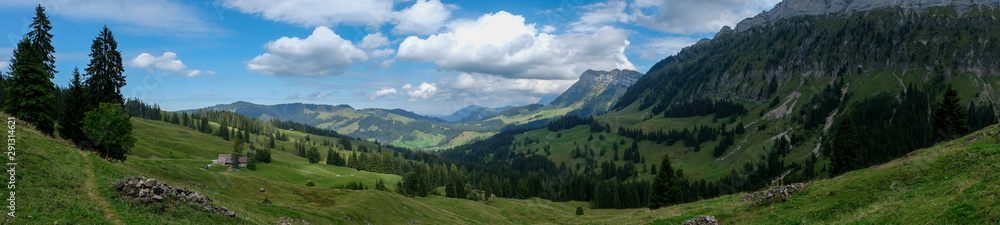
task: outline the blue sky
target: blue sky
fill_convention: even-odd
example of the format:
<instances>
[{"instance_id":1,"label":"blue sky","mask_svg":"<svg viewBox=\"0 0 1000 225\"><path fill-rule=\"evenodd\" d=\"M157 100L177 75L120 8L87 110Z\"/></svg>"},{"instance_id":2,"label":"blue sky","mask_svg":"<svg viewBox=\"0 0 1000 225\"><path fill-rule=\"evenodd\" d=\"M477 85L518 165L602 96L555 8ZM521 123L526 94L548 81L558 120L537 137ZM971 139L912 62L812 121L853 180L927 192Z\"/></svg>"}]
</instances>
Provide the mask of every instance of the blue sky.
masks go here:
<instances>
[{"instance_id":1,"label":"blue sky","mask_svg":"<svg viewBox=\"0 0 1000 225\"><path fill-rule=\"evenodd\" d=\"M124 60L128 84L121 90L126 97L137 97L170 110L198 108L240 100L264 104L292 103L348 104L358 108L401 108L425 114L446 114L472 104L491 107L529 104L564 91L586 70L634 69L644 73L653 64L702 38L710 37L724 25L733 26L741 20L773 7L777 0L558 0L554 1L350 0L296 0L280 1L246 0L190 1L49 0L45 1L9 0L0 3L0 35L0 70L6 70L13 46L27 31L36 3L45 6L52 21L58 73L53 82L65 87L74 67L86 68L91 41L105 24L113 31Z\"/></svg>"}]
</instances>

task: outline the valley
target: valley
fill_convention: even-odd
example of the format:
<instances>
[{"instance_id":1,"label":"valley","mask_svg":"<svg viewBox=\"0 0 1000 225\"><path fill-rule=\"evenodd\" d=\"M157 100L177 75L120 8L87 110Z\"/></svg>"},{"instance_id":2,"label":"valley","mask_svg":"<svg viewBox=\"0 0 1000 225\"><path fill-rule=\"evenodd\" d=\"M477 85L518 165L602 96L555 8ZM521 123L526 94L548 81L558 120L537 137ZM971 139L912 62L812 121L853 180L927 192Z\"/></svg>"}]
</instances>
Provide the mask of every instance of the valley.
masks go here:
<instances>
[{"instance_id":1,"label":"valley","mask_svg":"<svg viewBox=\"0 0 1000 225\"><path fill-rule=\"evenodd\" d=\"M125 26L121 47L107 24L92 41L85 68L56 70L55 46L59 46L60 63L75 62L76 50L52 40L50 14L59 28L80 24L68 14L36 3L32 22L0 72L0 117L8 119L8 188L0 197L10 203L0 224L689 224L697 221L713 224L1000 224L1000 92L1000 0L966 1L786 0L758 7L747 2L738 15L720 15L722 20L697 28L665 17L700 18L705 12L672 12L678 1L611 1L541 10L525 5L539 14L562 13L576 18L558 23L502 10L470 18L484 9L432 0L382 2L389 16L342 15L320 6L302 12L329 13L321 23L308 13L275 17L277 11L309 4L294 1L283 6L249 7L258 3L221 1L214 10L239 13L231 20L205 24L239 30L237 37L258 38L243 26L261 26L265 32L312 28L311 36L267 39L264 53L242 63L237 70L261 73L256 77L231 77L242 72L189 69L174 52L133 54L154 39L136 38L133 27ZM238 41L222 35L162 38L172 45L194 39ZM194 58L232 59L231 51L201 50ZM486 4L487 12L514 6ZM232 61L200 66L229 68ZM70 74L67 86L54 84ZM362 7L332 0L339 7ZM387 21L349 21L360 17ZM0 4L0 9L26 7Z\"/></svg>"}]
</instances>

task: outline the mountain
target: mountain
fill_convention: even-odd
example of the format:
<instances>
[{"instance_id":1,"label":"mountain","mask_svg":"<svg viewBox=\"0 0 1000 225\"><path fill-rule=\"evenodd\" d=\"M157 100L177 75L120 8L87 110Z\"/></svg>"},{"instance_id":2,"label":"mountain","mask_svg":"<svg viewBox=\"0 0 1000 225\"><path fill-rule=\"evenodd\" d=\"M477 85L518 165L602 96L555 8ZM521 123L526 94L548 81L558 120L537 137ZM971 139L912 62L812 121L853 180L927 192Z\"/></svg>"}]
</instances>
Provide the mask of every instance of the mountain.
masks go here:
<instances>
[{"instance_id":1,"label":"mountain","mask_svg":"<svg viewBox=\"0 0 1000 225\"><path fill-rule=\"evenodd\" d=\"M401 109L355 109L348 105L325 105L296 103L272 105L262 105L241 101L230 104L220 104L200 110L208 110L229 111L266 121L274 118L306 124L320 128L333 130L339 133L367 140L375 140L409 148L424 148L438 146L459 144L479 138L489 133L488 129L482 129L470 126L447 124L445 120L439 118L421 115ZM185 112L193 113L198 110L186 110Z\"/></svg>"},{"instance_id":2,"label":"mountain","mask_svg":"<svg viewBox=\"0 0 1000 225\"><path fill-rule=\"evenodd\" d=\"M479 120L486 118L506 109L513 108L513 106L509 106L498 108L491 108L475 105L471 105L464 108L458 110L450 115L437 117L450 123L456 123L472 121Z\"/></svg>"},{"instance_id":3,"label":"mountain","mask_svg":"<svg viewBox=\"0 0 1000 225\"><path fill-rule=\"evenodd\" d=\"M642 73L630 70L625 70L615 69L611 71L601 71L587 70L581 75L579 80L563 93L548 104L549 107L559 108L570 107L575 107L574 114L582 117L600 115L607 111L625 91L642 77Z\"/></svg>"},{"instance_id":4,"label":"mountain","mask_svg":"<svg viewBox=\"0 0 1000 225\"><path fill-rule=\"evenodd\" d=\"M857 169L888 162L955 136L943 134L933 123L935 115L949 115L936 109L949 85L956 90L970 130L977 130L997 122L997 112L1000 107L1000 37L1000 5L996 1L837 1L788 0L781 3L773 10L746 20L735 28L724 27L714 38L703 40L657 63L622 94L607 113L590 119L569 117L554 119L539 128L511 129L485 140L441 152L442 158L488 165L548 165L564 167L574 174L588 174L619 181L651 180L661 158L670 157L674 169L680 170L686 201L761 189L775 183L803 182L837 175L833 162L835 146L844 144L838 138L840 128L856 131L859 153ZM842 2L842 9L832 6Z\"/></svg>"}]
</instances>

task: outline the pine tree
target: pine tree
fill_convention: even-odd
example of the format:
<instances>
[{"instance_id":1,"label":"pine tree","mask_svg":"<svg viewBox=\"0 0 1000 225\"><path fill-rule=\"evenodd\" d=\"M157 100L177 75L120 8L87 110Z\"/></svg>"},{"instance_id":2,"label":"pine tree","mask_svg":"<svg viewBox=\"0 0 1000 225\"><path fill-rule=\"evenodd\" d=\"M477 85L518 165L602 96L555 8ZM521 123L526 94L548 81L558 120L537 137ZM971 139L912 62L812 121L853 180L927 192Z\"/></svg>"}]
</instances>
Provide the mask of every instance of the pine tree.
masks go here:
<instances>
[{"instance_id":1,"label":"pine tree","mask_svg":"<svg viewBox=\"0 0 1000 225\"><path fill-rule=\"evenodd\" d=\"M68 139L75 143L80 143L86 139L81 128L81 122L83 119L86 102L82 95L85 88L82 83L80 74L78 69L74 67L73 74L73 78L70 83L66 99L66 105L63 109L62 121L59 122L59 132L62 138Z\"/></svg>"},{"instance_id":2,"label":"pine tree","mask_svg":"<svg viewBox=\"0 0 1000 225\"><path fill-rule=\"evenodd\" d=\"M665 154L661 162L660 170L654 180L652 190L652 196L650 197L649 208L654 209L679 203L683 200L683 194L671 165L669 154Z\"/></svg>"},{"instance_id":3,"label":"pine tree","mask_svg":"<svg viewBox=\"0 0 1000 225\"><path fill-rule=\"evenodd\" d=\"M957 92L952 85L949 84L942 95L942 98L935 110L934 109L933 121L935 132L938 141L943 141L950 140L959 135L962 135L968 132L968 127L966 123L966 112L959 106L960 98Z\"/></svg>"},{"instance_id":4,"label":"pine tree","mask_svg":"<svg viewBox=\"0 0 1000 225\"><path fill-rule=\"evenodd\" d=\"M54 122L50 114L55 101L55 89L51 80L53 77L44 70L44 63L40 61L38 47L26 38L20 41L14 51L10 63L12 77L10 81L8 93L5 99L5 111L20 119L34 124L39 131L49 135L54 133Z\"/></svg>"},{"instance_id":5,"label":"pine tree","mask_svg":"<svg viewBox=\"0 0 1000 225\"><path fill-rule=\"evenodd\" d=\"M832 167L832 174L841 174L862 167L864 162L864 150L863 150L860 142L860 138L855 129L850 118L843 118L839 124L833 138L833 154L831 158Z\"/></svg>"},{"instance_id":6,"label":"pine tree","mask_svg":"<svg viewBox=\"0 0 1000 225\"><path fill-rule=\"evenodd\" d=\"M95 106L99 103L108 103L123 104L123 99L120 88L126 85L121 53L117 50L117 43L110 29L105 26L101 32L93 41L90 55L91 59L85 71L89 77L86 82L88 87L89 92L90 104Z\"/></svg>"}]
</instances>

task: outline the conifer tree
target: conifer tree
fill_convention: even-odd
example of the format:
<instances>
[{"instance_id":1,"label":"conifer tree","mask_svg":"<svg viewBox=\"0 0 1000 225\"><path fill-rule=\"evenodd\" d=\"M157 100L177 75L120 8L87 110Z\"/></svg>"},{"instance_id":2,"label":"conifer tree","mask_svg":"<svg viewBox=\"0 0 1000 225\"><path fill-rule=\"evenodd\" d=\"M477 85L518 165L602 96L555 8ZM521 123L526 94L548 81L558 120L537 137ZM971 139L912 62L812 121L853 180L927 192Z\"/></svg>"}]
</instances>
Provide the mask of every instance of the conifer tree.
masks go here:
<instances>
[{"instance_id":1,"label":"conifer tree","mask_svg":"<svg viewBox=\"0 0 1000 225\"><path fill-rule=\"evenodd\" d=\"M74 67L73 78L69 85L66 101L66 105L63 109L63 113L62 120L59 124L59 132L62 138L69 139L75 143L79 143L86 140L81 127L81 121L83 120L85 111L86 99L82 96L85 88L81 80L81 76L78 69Z\"/></svg>"},{"instance_id":2,"label":"conifer tree","mask_svg":"<svg viewBox=\"0 0 1000 225\"><path fill-rule=\"evenodd\" d=\"M121 53L117 50L117 43L110 29L105 26L97 37L93 41L90 55L91 59L85 71L89 77L86 82L88 87L91 105L95 106L99 103L108 103L123 104L123 99L120 88L126 85Z\"/></svg>"},{"instance_id":3,"label":"conifer tree","mask_svg":"<svg viewBox=\"0 0 1000 225\"><path fill-rule=\"evenodd\" d=\"M44 70L44 63L40 60L38 47L26 38L20 41L14 50L10 63L12 77L10 83L8 93L5 99L4 110L17 118L34 124L39 131L49 135L54 133L54 122L50 114L55 101L55 89L51 79L54 78Z\"/></svg>"},{"instance_id":4,"label":"conifer tree","mask_svg":"<svg viewBox=\"0 0 1000 225\"><path fill-rule=\"evenodd\" d=\"M28 38L32 40L33 44L36 46L39 54L37 56L42 63L46 72L49 77L53 77L57 71L55 69L55 60L54 53L56 52L52 43L53 36L50 32L52 28L51 23L47 16L44 12L45 8L38 4L35 9L35 16L31 25L32 30L27 34Z\"/></svg>"},{"instance_id":5,"label":"conifer tree","mask_svg":"<svg viewBox=\"0 0 1000 225\"><path fill-rule=\"evenodd\" d=\"M968 127L966 123L966 113L963 108L959 106L960 97L952 85L949 84L942 95L942 98L934 111L933 120L935 135L937 135L937 141L943 141L950 140L958 136L968 132Z\"/></svg>"},{"instance_id":6,"label":"conifer tree","mask_svg":"<svg viewBox=\"0 0 1000 225\"><path fill-rule=\"evenodd\" d=\"M845 118L840 121L834 137L833 138L833 154L831 158L832 167L832 174L841 174L862 167L864 162L864 151L860 143L860 139L854 127L850 118Z\"/></svg>"},{"instance_id":7,"label":"conifer tree","mask_svg":"<svg viewBox=\"0 0 1000 225\"><path fill-rule=\"evenodd\" d=\"M671 165L669 154L665 154L661 162L660 170L654 180L652 190L652 196L650 197L649 208L654 209L679 203L683 200L682 192L677 179Z\"/></svg>"}]
</instances>

